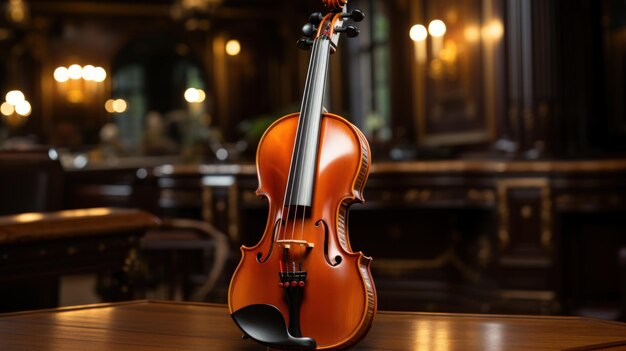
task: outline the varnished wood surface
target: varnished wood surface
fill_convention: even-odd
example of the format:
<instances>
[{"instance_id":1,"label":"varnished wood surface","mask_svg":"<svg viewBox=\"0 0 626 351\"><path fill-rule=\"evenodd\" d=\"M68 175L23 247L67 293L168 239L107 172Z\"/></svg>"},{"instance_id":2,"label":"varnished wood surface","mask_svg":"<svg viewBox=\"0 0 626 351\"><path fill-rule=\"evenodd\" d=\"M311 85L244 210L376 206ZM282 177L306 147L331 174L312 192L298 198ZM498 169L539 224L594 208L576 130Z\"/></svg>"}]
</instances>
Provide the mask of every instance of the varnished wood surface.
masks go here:
<instances>
[{"instance_id":1,"label":"varnished wood surface","mask_svg":"<svg viewBox=\"0 0 626 351\"><path fill-rule=\"evenodd\" d=\"M205 304L143 301L125 303L96 305L71 308L0 315L0 350L32 350L61 351L87 350L91 351L108 350L135 350L139 351L158 350L267 350L251 341L241 339L241 334L230 318L226 306ZM351 350L430 350L603 350L626 350L626 324L573 317L552 317L384 312L379 311L369 335Z\"/></svg>"},{"instance_id":2,"label":"varnished wood surface","mask_svg":"<svg viewBox=\"0 0 626 351\"><path fill-rule=\"evenodd\" d=\"M146 229L158 225L158 219L145 211L130 209L100 208L85 209L50 212L26 213L17 215L5 216L0 217L0 244L35 241L34 240L63 238L70 237L74 238L84 235L91 235L101 233L108 233Z\"/></svg>"}]
</instances>

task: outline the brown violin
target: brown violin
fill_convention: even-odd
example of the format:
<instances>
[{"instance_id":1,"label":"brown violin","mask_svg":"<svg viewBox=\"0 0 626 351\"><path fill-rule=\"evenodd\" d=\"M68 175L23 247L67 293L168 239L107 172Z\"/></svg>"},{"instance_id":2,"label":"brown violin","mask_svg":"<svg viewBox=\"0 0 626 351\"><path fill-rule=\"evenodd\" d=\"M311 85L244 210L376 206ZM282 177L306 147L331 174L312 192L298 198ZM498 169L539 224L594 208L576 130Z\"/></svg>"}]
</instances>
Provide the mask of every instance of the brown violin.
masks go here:
<instances>
[{"instance_id":1,"label":"brown violin","mask_svg":"<svg viewBox=\"0 0 626 351\"><path fill-rule=\"evenodd\" d=\"M346 0L324 0L328 14L314 13L302 32L310 36L300 39L297 46L311 49L310 63L300 112L282 117L268 128L258 145L256 162L259 184L256 195L266 197L269 203L269 213L265 231L257 246L241 248L242 257L230 283L228 301L231 315L246 337L276 349L343 349L355 344L367 334L377 309L377 297L370 270L371 258L351 250L347 226L347 211L352 202L363 202L362 191L369 173L370 151L366 138L356 127L341 117L324 112L323 99L330 53L336 50L340 33L346 33L349 37L358 35L358 28L345 24L349 20L360 21L364 16L359 10L347 11Z\"/></svg>"}]
</instances>

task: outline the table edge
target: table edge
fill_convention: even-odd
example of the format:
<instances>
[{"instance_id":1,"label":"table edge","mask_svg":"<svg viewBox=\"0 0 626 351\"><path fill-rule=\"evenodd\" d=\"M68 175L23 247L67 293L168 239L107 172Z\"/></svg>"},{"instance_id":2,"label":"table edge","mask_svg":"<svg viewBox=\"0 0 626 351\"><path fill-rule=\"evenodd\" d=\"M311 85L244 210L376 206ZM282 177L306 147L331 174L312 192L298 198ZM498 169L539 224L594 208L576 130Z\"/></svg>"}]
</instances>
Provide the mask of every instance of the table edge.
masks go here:
<instances>
[{"instance_id":1,"label":"table edge","mask_svg":"<svg viewBox=\"0 0 626 351\"><path fill-rule=\"evenodd\" d=\"M227 310L227 305L223 304L201 302L185 301L173 301L153 299L143 299L118 302L109 302L44 309L4 313L0 313L0 318L5 318L9 317L43 313L76 311L88 309L93 309L146 304L156 304L186 306L213 307ZM598 322L626 328L626 323L616 321L612 321L591 317L571 316L517 315L495 314L446 313L434 312L389 311L377 311L379 315L421 316L465 318L472 318L491 319L495 318L508 319L537 319L544 320L548 319L553 320L580 320Z\"/></svg>"}]
</instances>

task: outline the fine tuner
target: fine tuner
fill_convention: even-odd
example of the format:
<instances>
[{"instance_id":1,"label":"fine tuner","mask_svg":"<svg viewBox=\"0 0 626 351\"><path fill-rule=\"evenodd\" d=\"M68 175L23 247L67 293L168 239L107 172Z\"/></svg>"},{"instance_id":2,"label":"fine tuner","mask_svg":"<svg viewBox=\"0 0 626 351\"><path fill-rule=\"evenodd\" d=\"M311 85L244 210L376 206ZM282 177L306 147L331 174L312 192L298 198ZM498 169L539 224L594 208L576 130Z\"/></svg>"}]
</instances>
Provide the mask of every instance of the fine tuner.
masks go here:
<instances>
[{"instance_id":1,"label":"fine tuner","mask_svg":"<svg viewBox=\"0 0 626 351\"><path fill-rule=\"evenodd\" d=\"M305 50L309 50L313 44L315 35L318 33L318 26L323 22L324 16L321 12L314 12L309 18L309 22L302 27L302 32L305 36L298 40L297 44L298 48ZM340 25L333 28L333 33L345 33L349 38L353 38L359 35L359 29L353 25L340 26ZM352 20L356 22L359 22L363 20L365 16L361 10L356 9L341 14L341 18L345 20Z\"/></svg>"}]
</instances>

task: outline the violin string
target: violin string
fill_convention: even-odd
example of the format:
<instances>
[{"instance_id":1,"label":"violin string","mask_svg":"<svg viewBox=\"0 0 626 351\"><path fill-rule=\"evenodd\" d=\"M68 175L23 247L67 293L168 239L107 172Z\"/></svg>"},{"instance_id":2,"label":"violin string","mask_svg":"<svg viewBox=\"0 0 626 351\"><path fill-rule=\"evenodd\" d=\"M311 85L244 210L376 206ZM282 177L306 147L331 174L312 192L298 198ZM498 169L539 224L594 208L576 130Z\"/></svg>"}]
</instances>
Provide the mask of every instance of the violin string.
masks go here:
<instances>
[{"instance_id":1,"label":"violin string","mask_svg":"<svg viewBox=\"0 0 626 351\"><path fill-rule=\"evenodd\" d=\"M302 113L301 111L298 121L292 154L290 169L288 177L288 185L285 194L283 203L282 212L287 214L283 217L284 223L284 228L279 229L279 234L284 240L288 231L289 219L292 205L291 201L296 182L298 172L296 169L299 158L301 141L300 134L301 127L303 124ZM309 81L309 77L307 74L307 82ZM310 71L311 62L309 64L309 69ZM287 207L285 212L285 206ZM283 229L281 235L281 229Z\"/></svg>"},{"instance_id":2,"label":"violin string","mask_svg":"<svg viewBox=\"0 0 626 351\"><path fill-rule=\"evenodd\" d=\"M324 78L321 82L317 79L314 80L315 84L314 89L319 90L324 91L325 84L327 76L327 71L328 57L325 45L329 45L329 39L320 39L319 50L317 61L317 67L322 67L323 72L319 72L317 74L324 73ZM310 129L306 130L305 139L307 142L310 137L318 137L316 147L319 151L319 143L321 131L321 126L317 126L318 134L310 136ZM303 210L302 216L302 220L299 239L304 241L305 228L306 210ZM304 193L308 194L313 187L314 178L311 178L311 181L304 184L305 189ZM320 113L320 115L315 117L319 119L317 123L321 124L321 106L313 106L315 113ZM312 190L310 194L314 194ZM320 84L322 86L316 86ZM310 200L314 202L314 199Z\"/></svg>"},{"instance_id":3,"label":"violin string","mask_svg":"<svg viewBox=\"0 0 626 351\"><path fill-rule=\"evenodd\" d=\"M323 61L325 52L324 47L327 43L327 39L319 38L316 42L316 50L315 63L316 73L315 77L312 77L311 91L315 92L324 90L325 81L320 81L318 77L320 73L320 65ZM320 113L321 106L311 105L313 106L307 106L307 119L313 121L318 121L319 115L314 117L313 113ZM306 206L303 206L302 210L301 225L300 231L298 237L299 240L303 240L305 232ZM319 136L319 125L314 128L318 131L318 135L312 135L310 124L304 133L304 145L309 145L309 138ZM310 189L312 189L315 175L314 173L308 180L310 181L303 183L304 191L301 193L310 194ZM315 161L317 161L317 153L312 157L315 157ZM300 201L300 192L298 195L298 204ZM322 66L322 71L325 71L325 66ZM318 167L313 167L314 172ZM308 201L314 201L311 197ZM317 144L315 146L317 149Z\"/></svg>"},{"instance_id":4,"label":"violin string","mask_svg":"<svg viewBox=\"0 0 626 351\"><path fill-rule=\"evenodd\" d=\"M298 133L302 120L300 117L296 131L294 142L287 181L287 185L283 200L282 207L280 208L281 212L281 219L277 228L278 234L278 240L285 239L287 230L291 204L289 202L293 193L293 189L295 182L295 168L297 164L297 159L299 146ZM309 80L310 73L307 73L306 82L310 81ZM309 64L308 72L310 72L312 61L310 61ZM287 206L286 216L285 214L285 208ZM305 92L306 90L307 82L305 85ZM294 161L294 153L296 157Z\"/></svg>"},{"instance_id":5,"label":"violin string","mask_svg":"<svg viewBox=\"0 0 626 351\"><path fill-rule=\"evenodd\" d=\"M315 68L319 59L319 53L320 39L315 39L310 65L310 74L308 78L305 93L306 99L303 99L303 105L301 109L301 120L304 126L308 126L309 119L311 118L310 113L310 102L312 92L316 91L316 79L314 79ZM301 189L297 189L296 198L296 202L293 225L292 226L291 239L294 240L297 219L299 218L298 214L301 206L299 206L302 193ZM309 128L302 128L300 138L301 144L306 147L309 133ZM303 206L302 212L305 213L305 206ZM302 186L302 178L298 185ZM308 161L303 159L304 163ZM302 150L300 146L299 151ZM306 152L304 156L306 158Z\"/></svg>"},{"instance_id":6,"label":"violin string","mask_svg":"<svg viewBox=\"0 0 626 351\"><path fill-rule=\"evenodd\" d=\"M298 165L302 140L301 135L304 124L305 109L308 108L308 100L305 98L309 96L308 92L310 91L309 86L312 74L312 69L315 59L316 50L314 45L313 50L309 64L305 86L304 97L300 113L298 124L297 131L292 154L292 158L288 180L288 187L289 193L285 195L283 203L283 212L286 204L287 206L286 216L284 219L284 228L279 228L279 235L283 230L282 238L285 239L287 232L290 213L292 205L290 202L292 198L296 180L296 174L300 172L294 170ZM297 211L298 207L296 203L296 212L293 217L297 219ZM292 240L293 238L293 230L292 232ZM293 225L295 227L295 221Z\"/></svg>"}]
</instances>

